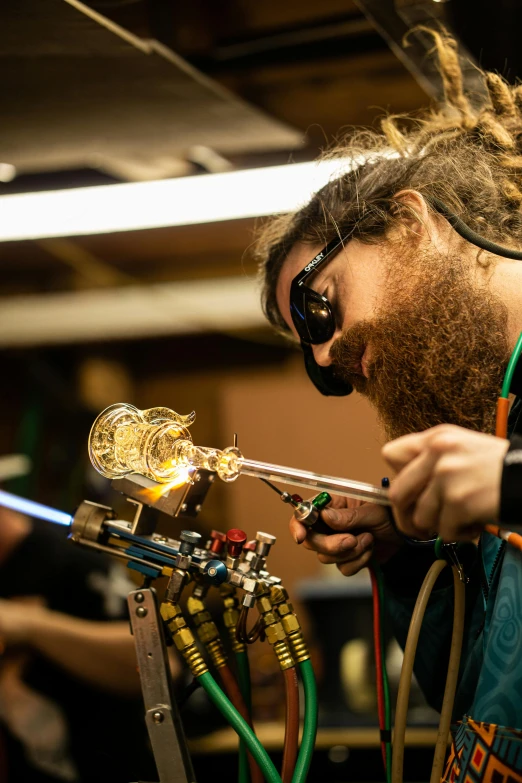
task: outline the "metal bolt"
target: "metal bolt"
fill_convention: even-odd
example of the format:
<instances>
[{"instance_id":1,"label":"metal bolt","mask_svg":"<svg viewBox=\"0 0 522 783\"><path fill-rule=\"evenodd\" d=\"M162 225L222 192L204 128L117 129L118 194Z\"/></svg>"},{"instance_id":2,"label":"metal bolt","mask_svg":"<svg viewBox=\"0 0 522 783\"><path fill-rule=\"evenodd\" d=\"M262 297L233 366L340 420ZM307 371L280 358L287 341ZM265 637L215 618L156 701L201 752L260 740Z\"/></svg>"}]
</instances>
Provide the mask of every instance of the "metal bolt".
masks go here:
<instances>
[{"instance_id":1,"label":"metal bolt","mask_svg":"<svg viewBox=\"0 0 522 783\"><path fill-rule=\"evenodd\" d=\"M209 483L214 483L215 479L215 475L213 474L211 474L208 478Z\"/></svg>"},{"instance_id":2,"label":"metal bolt","mask_svg":"<svg viewBox=\"0 0 522 783\"><path fill-rule=\"evenodd\" d=\"M152 717L155 724L161 724L164 720L164 714L158 711L154 712Z\"/></svg>"},{"instance_id":3,"label":"metal bolt","mask_svg":"<svg viewBox=\"0 0 522 783\"><path fill-rule=\"evenodd\" d=\"M212 567L208 569L208 575L213 577L214 576L216 575L217 571L215 567Z\"/></svg>"},{"instance_id":4,"label":"metal bolt","mask_svg":"<svg viewBox=\"0 0 522 783\"><path fill-rule=\"evenodd\" d=\"M141 606L136 609L136 614L138 617L143 618L148 614L148 611L146 607Z\"/></svg>"},{"instance_id":5,"label":"metal bolt","mask_svg":"<svg viewBox=\"0 0 522 783\"><path fill-rule=\"evenodd\" d=\"M135 594L135 601L138 603L143 603L144 599L144 597L143 593L139 592Z\"/></svg>"},{"instance_id":6,"label":"metal bolt","mask_svg":"<svg viewBox=\"0 0 522 783\"><path fill-rule=\"evenodd\" d=\"M203 505L199 504L195 506L195 512L198 513L201 511Z\"/></svg>"},{"instance_id":7,"label":"metal bolt","mask_svg":"<svg viewBox=\"0 0 522 783\"><path fill-rule=\"evenodd\" d=\"M180 511L183 513L187 511L188 507L187 503L183 503L180 508Z\"/></svg>"},{"instance_id":8,"label":"metal bolt","mask_svg":"<svg viewBox=\"0 0 522 783\"><path fill-rule=\"evenodd\" d=\"M201 479L201 475L198 471L198 473L196 473L194 480L195 482L199 482Z\"/></svg>"}]
</instances>

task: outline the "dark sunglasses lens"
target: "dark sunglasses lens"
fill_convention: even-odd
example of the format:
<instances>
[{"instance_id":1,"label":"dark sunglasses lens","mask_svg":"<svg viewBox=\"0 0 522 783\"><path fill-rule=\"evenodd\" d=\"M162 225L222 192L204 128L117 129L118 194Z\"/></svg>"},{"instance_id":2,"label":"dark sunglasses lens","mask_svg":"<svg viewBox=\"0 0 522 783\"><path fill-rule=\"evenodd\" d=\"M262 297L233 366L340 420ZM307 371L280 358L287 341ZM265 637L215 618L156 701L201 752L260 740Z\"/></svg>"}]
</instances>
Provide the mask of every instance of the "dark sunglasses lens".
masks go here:
<instances>
[{"instance_id":1,"label":"dark sunglasses lens","mask_svg":"<svg viewBox=\"0 0 522 783\"><path fill-rule=\"evenodd\" d=\"M291 315L299 336L305 343L318 344L326 342L333 336L335 329L335 323L328 303L317 293L309 289L296 291L291 301Z\"/></svg>"},{"instance_id":2,"label":"dark sunglasses lens","mask_svg":"<svg viewBox=\"0 0 522 783\"><path fill-rule=\"evenodd\" d=\"M332 316L329 308L325 302L307 298L305 304L305 316L311 343L316 344L323 343L330 339L334 330L334 326Z\"/></svg>"}]
</instances>

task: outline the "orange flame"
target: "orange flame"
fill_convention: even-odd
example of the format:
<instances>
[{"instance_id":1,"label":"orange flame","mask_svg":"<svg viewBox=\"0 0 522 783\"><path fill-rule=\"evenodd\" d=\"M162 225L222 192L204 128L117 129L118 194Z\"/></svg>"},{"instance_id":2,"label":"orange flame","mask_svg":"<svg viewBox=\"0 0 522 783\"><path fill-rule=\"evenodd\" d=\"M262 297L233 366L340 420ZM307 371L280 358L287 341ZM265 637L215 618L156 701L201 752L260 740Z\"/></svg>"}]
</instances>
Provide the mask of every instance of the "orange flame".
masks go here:
<instances>
[{"instance_id":1,"label":"orange flame","mask_svg":"<svg viewBox=\"0 0 522 783\"><path fill-rule=\"evenodd\" d=\"M171 481L148 488L144 488L139 491L140 496L148 503L153 503L173 489L177 489L187 483L191 482L191 468L186 467L184 468L179 468L176 476Z\"/></svg>"}]
</instances>

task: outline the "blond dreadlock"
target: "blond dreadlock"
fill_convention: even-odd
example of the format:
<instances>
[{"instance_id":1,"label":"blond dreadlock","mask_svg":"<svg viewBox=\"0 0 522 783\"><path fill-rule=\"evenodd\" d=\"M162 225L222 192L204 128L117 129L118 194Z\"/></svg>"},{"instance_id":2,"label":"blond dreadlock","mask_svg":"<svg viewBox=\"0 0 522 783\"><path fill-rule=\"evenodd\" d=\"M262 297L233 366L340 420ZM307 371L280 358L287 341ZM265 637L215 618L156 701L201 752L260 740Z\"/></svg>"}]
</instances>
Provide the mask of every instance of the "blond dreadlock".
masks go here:
<instances>
[{"instance_id":1,"label":"blond dreadlock","mask_svg":"<svg viewBox=\"0 0 522 783\"><path fill-rule=\"evenodd\" d=\"M381 122L381 132L368 130L355 133L328 155L367 161L357 168L329 182L300 211L270 220L261 230L254 246L263 282L262 305L270 322L278 328L287 329L277 306L275 292L281 266L295 242L314 244L326 243L338 235L346 235L350 232L360 240L369 243L377 241L385 235L397 217L395 194L402 189L410 188L441 200L471 228L492 240L518 247L522 245L522 85L512 87L497 74L482 72L489 98L480 109L474 109L465 95L456 42L448 34L426 29L433 37L444 89L444 101L441 107L418 118L409 116L387 117Z\"/></svg>"}]
</instances>

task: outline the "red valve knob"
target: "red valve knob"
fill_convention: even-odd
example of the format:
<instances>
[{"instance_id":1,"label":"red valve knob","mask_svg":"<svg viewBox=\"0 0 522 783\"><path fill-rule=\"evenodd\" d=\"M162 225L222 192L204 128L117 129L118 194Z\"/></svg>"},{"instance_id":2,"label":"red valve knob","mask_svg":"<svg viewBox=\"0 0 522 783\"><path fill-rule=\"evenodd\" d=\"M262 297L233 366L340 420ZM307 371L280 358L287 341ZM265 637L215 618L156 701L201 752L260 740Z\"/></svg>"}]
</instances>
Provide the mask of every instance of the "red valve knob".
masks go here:
<instances>
[{"instance_id":1,"label":"red valve knob","mask_svg":"<svg viewBox=\"0 0 522 783\"><path fill-rule=\"evenodd\" d=\"M255 551L256 549L256 544L257 544L256 540L251 540L246 543L243 548L243 551Z\"/></svg>"},{"instance_id":2,"label":"red valve knob","mask_svg":"<svg viewBox=\"0 0 522 783\"><path fill-rule=\"evenodd\" d=\"M293 494L292 493L291 498L294 503L300 503L304 500L303 499L299 494Z\"/></svg>"},{"instance_id":3,"label":"red valve knob","mask_svg":"<svg viewBox=\"0 0 522 783\"><path fill-rule=\"evenodd\" d=\"M244 545L247 539L247 535L243 530L237 529L232 529L228 531L226 536L228 545L228 555L235 558L240 556Z\"/></svg>"},{"instance_id":4,"label":"red valve knob","mask_svg":"<svg viewBox=\"0 0 522 783\"><path fill-rule=\"evenodd\" d=\"M210 551L215 554L219 555L222 551L227 540L227 536L220 531L212 530L210 536L212 542L210 546Z\"/></svg>"}]
</instances>

